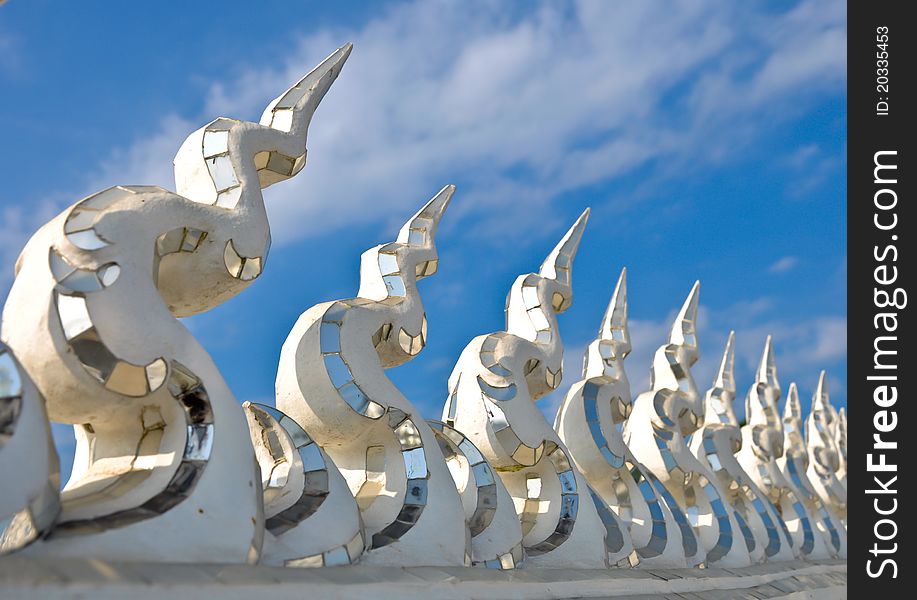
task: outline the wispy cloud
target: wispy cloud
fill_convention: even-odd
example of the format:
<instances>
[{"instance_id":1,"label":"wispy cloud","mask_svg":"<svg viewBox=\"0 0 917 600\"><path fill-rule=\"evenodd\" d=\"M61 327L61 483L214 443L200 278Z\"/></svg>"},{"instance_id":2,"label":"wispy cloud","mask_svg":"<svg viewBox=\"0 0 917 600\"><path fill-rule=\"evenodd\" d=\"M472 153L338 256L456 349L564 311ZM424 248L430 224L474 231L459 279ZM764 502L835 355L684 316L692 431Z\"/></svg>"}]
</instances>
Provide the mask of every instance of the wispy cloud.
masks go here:
<instances>
[{"instance_id":1,"label":"wispy cloud","mask_svg":"<svg viewBox=\"0 0 917 600\"><path fill-rule=\"evenodd\" d=\"M803 200L809 194L825 184L831 177L838 177L844 166L843 158L831 153L827 153L817 144L805 144L787 157L784 162L789 169L790 175L787 185L787 196Z\"/></svg>"},{"instance_id":2,"label":"wispy cloud","mask_svg":"<svg viewBox=\"0 0 917 600\"><path fill-rule=\"evenodd\" d=\"M799 261L798 257L792 256L783 256L768 267L768 272L776 274L786 273L796 267Z\"/></svg>"}]
</instances>

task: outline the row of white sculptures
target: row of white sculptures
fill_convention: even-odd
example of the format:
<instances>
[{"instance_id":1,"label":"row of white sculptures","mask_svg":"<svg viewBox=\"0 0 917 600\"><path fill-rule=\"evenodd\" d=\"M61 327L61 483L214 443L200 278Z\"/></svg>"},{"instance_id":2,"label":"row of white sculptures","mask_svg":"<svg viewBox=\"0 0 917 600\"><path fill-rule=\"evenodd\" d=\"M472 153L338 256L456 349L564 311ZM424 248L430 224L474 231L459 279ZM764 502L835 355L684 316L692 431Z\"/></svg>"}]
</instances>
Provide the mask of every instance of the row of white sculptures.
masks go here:
<instances>
[{"instance_id":1,"label":"row of white sculptures","mask_svg":"<svg viewBox=\"0 0 917 600\"><path fill-rule=\"evenodd\" d=\"M595 340L587 349L582 377L568 391L552 428L533 402L560 387L563 349L556 319L572 302L571 268L589 211L580 217L537 271L517 278L506 300L506 330L476 337L466 346L450 378L442 421L424 421L384 372L415 357L426 344L427 324L416 282L437 271L436 230L455 189L448 185L406 222L395 240L363 253L357 297L318 304L302 313L282 348L276 384L276 407L237 402L207 353L177 319L213 308L246 288L262 271L271 238L260 189L297 174L305 164L306 128L351 50L347 44L268 106L259 124L221 118L188 136L175 158L177 193L150 186L118 186L83 199L43 226L29 241L16 264L16 278L4 310L0 356L0 554L75 556L141 561L255 563L292 566L377 565L481 565L491 567L738 566L773 560L846 556L846 418L832 409L822 375L804 423L795 384L790 386L782 419L777 409L780 392L770 338L746 401L748 424L740 427L734 414L733 339L730 335L713 387L702 397L689 371L699 356L695 329L699 287L695 284L652 364L652 388L632 399L623 361L630 351L625 272L620 278ZM76 440L75 465L63 492L48 420L73 424Z\"/></svg>"}]
</instances>

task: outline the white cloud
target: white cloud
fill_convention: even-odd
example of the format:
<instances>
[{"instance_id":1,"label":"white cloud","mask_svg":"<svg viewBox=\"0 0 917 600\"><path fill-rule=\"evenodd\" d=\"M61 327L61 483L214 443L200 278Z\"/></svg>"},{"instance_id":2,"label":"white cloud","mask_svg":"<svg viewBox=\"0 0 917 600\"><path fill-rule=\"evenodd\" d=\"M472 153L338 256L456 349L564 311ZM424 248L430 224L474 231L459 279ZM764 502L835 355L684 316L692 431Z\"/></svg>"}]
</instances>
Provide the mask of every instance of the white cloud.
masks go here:
<instances>
[{"instance_id":1,"label":"white cloud","mask_svg":"<svg viewBox=\"0 0 917 600\"><path fill-rule=\"evenodd\" d=\"M804 145L799 148L785 159L787 165L795 169L803 169L810 165L812 160L816 159L821 154L821 150L818 145L813 143Z\"/></svg>"},{"instance_id":2,"label":"white cloud","mask_svg":"<svg viewBox=\"0 0 917 600\"><path fill-rule=\"evenodd\" d=\"M8 280L12 278L14 265L17 258L32 232L42 224L55 216L64 202L60 196L41 199L31 205L17 205L5 206L0 209L0 289L8 289Z\"/></svg>"},{"instance_id":3,"label":"white cloud","mask_svg":"<svg viewBox=\"0 0 917 600\"><path fill-rule=\"evenodd\" d=\"M776 274L786 273L796 267L799 261L798 257L792 256L783 256L768 267L768 272Z\"/></svg>"},{"instance_id":4,"label":"white cloud","mask_svg":"<svg viewBox=\"0 0 917 600\"><path fill-rule=\"evenodd\" d=\"M790 102L801 103L807 96L828 89L841 90L845 82L846 60L846 4L833 0L806 0L787 13L775 15L760 15L748 12L733 17L746 17L741 33L744 44L735 55L719 62L716 68L708 70L694 92L693 101L699 113L712 116L724 113L738 113L767 108L769 104Z\"/></svg>"},{"instance_id":5,"label":"white cloud","mask_svg":"<svg viewBox=\"0 0 917 600\"><path fill-rule=\"evenodd\" d=\"M115 185L132 184L158 185L174 190L174 179L172 167L172 160L180 144L189 133L206 123L197 123L169 114L162 118L158 130L151 136L126 148L117 148L101 162L93 179L90 192Z\"/></svg>"}]
</instances>

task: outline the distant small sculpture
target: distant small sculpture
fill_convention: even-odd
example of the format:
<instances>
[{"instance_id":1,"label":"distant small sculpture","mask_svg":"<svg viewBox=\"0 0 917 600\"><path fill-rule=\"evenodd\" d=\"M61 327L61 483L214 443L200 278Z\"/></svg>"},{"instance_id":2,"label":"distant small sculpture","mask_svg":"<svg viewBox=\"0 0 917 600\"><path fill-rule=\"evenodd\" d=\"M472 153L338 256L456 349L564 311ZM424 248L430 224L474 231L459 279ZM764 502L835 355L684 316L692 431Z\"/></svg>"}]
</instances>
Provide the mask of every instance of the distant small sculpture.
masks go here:
<instances>
[{"instance_id":1,"label":"distant small sculpture","mask_svg":"<svg viewBox=\"0 0 917 600\"><path fill-rule=\"evenodd\" d=\"M636 460L625 442L618 426L626 422L633 408L630 387L624 367L624 360L631 350L627 318L626 268L621 273L598 333L598 337L588 346L584 359L583 378L572 385L558 411L555 428L570 452L574 463L594 490L626 524L642 567L678 567L693 566L704 559L691 526L676 501L652 473Z\"/></svg>"},{"instance_id":2,"label":"distant small sculpture","mask_svg":"<svg viewBox=\"0 0 917 600\"><path fill-rule=\"evenodd\" d=\"M561 380L563 348L558 332L556 316L572 304L572 263L589 214L586 210L547 257L538 273L519 276L510 290L506 305L506 331L477 336L466 346L449 379L449 395L443 411L443 420L469 437L496 470L514 500L520 520L527 565L536 566L593 568L626 563L633 549L625 526L593 491L573 465L566 447L534 404L535 400L558 388ZM515 539L507 537L506 543L513 544Z\"/></svg>"},{"instance_id":3,"label":"distant small sculpture","mask_svg":"<svg viewBox=\"0 0 917 600\"><path fill-rule=\"evenodd\" d=\"M693 455L688 447L686 438L696 432L704 423L704 407L689 369L699 359L696 332L699 286L697 281L677 316L667 342L656 351L652 369L652 389L639 395L634 402L633 411L627 423L626 439L636 458L656 475L682 507L693 526L710 566L741 566L750 564L749 543L753 536L739 514L730 505L716 475Z\"/></svg>"},{"instance_id":4,"label":"distant small sculpture","mask_svg":"<svg viewBox=\"0 0 917 600\"><path fill-rule=\"evenodd\" d=\"M697 459L716 475L729 503L736 509L754 537L748 541L749 555L753 562L762 562L766 560L792 560L795 556L789 532L779 513L738 462L735 455L742 448L742 435L733 408L736 391L734 372L734 332L730 332L721 362L711 389L706 392L706 411L703 426L693 434L690 446Z\"/></svg>"},{"instance_id":5,"label":"distant small sculpture","mask_svg":"<svg viewBox=\"0 0 917 600\"><path fill-rule=\"evenodd\" d=\"M783 518L792 539L794 548L801 558L827 558L833 555L826 545L820 530L825 531L817 514L813 514L806 503L805 465L797 461L805 458L805 447L802 441L801 421L798 415L798 399L795 394L795 386L791 386L787 404L787 418L781 423L777 407L781 392L771 337L768 336L756 375L756 381L750 388L746 397L746 425L742 427L743 444L737 456L741 465L777 508Z\"/></svg>"},{"instance_id":6,"label":"distant small sculpture","mask_svg":"<svg viewBox=\"0 0 917 600\"><path fill-rule=\"evenodd\" d=\"M820 374L816 390L813 396L811 410L806 420L806 433L808 457L808 465L807 474L816 492L823 503L842 521L846 521L847 505L847 490L838 476L841 466L840 450L837 441L838 415L830 401L827 388L826 374L823 370Z\"/></svg>"},{"instance_id":7,"label":"distant small sculpture","mask_svg":"<svg viewBox=\"0 0 917 600\"><path fill-rule=\"evenodd\" d=\"M209 310L245 289L262 271L271 239L261 189L298 173L305 163L307 130L314 111L337 76L352 47L347 44L267 107L259 124L220 118L188 136L175 158L176 193L154 186L116 186L83 199L47 223L30 239L16 264L16 279L4 309L2 335L44 396L50 419L74 425L77 446L73 471L62 493L62 511L54 529L22 551L28 553L143 561L258 562L264 529L260 480L242 411L208 354L177 318ZM31 442L39 454L47 441L40 437Z\"/></svg>"},{"instance_id":8,"label":"distant small sculpture","mask_svg":"<svg viewBox=\"0 0 917 600\"><path fill-rule=\"evenodd\" d=\"M367 564L406 565L462 565L471 562L471 550L466 544L467 528L463 506L433 431L410 402L387 377L384 371L415 358L426 344L427 322L416 282L437 272L438 259L434 243L437 228L455 189L447 185L402 227L395 242L377 246L365 251L361 259L360 288L355 298L317 304L302 314L283 345L276 383L277 407L308 431L340 468L362 514L369 551L361 560Z\"/></svg>"},{"instance_id":9,"label":"distant small sculpture","mask_svg":"<svg viewBox=\"0 0 917 600\"><path fill-rule=\"evenodd\" d=\"M846 557L846 535L840 519L821 499L808 475L809 461L808 449L803 437L804 430L799 399L795 383L791 384L788 393L783 422L785 435L784 440L784 456L776 460L784 476L796 490L796 497L800 499L807 512L814 527L814 534L820 541L824 549L820 550L817 543L813 557L831 556Z\"/></svg>"}]
</instances>

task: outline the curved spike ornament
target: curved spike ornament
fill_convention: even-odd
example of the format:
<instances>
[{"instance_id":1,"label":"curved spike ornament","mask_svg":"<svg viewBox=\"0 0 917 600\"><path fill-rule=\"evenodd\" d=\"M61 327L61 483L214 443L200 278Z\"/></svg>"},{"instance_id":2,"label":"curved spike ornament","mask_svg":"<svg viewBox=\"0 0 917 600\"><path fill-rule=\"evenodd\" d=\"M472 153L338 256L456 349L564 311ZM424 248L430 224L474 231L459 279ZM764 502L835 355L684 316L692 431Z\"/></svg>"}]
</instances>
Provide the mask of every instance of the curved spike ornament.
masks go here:
<instances>
[{"instance_id":1,"label":"curved spike ornament","mask_svg":"<svg viewBox=\"0 0 917 600\"><path fill-rule=\"evenodd\" d=\"M533 402L559 387L564 350L558 333L556 314L567 309L572 301L571 266L589 214L586 210L543 262L540 272L519 276L509 292L506 307L506 331L478 336L467 345L449 378L449 393L443 413L443 420L463 433L479 448L506 486L518 510L527 565L559 567L599 567L628 561L633 549L625 527L572 465L568 450ZM520 535L519 529L507 527L506 544L515 544L510 534Z\"/></svg>"},{"instance_id":2,"label":"curved spike ornament","mask_svg":"<svg viewBox=\"0 0 917 600\"><path fill-rule=\"evenodd\" d=\"M626 422L632 408L630 387L624 367L624 360L631 350L627 316L626 268L621 273L596 338L587 348L584 361L583 378L572 385L558 411L555 427L559 436L569 450L574 463L593 489L615 512L627 526L642 567L690 567L703 560L694 532L677 503L653 473L636 460L624 440L618 425Z\"/></svg>"},{"instance_id":3,"label":"curved spike ornament","mask_svg":"<svg viewBox=\"0 0 917 600\"><path fill-rule=\"evenodd\" d=\"M362 254L359 292L355 298L317 304L302 314L283 345L276 383L277 407L308 431L340 468L359 507L366 530L368 552L361 561L370 564L425 565L462 565L471 561L464 510L434 432L385 374L385 370L413 359L426 343L427 324L416 282L436 272L438 257L433 243L438 225L454 192L454 186L445 187L402 227L395 242L374 247Z\"/></svg>"},{"instance_id":4,"label":"curved spike ornament","mask_svg":"<svg viewBox=\"0 0 917 600\"><path fill-rule=\"evenodd\" d=\"M802 443L801 420L792 416L781 421L777 407L781 393L773 347L772 338L768 335L756 375L756 380L747 393L745 409L747 424L741 428L743 445L737 455L740 464L775 506L783 518L792 539L794 548L800 557L827 558L835 554L829 550L822 532L827 531L818 514L811 511L807 501L805 464L805 447ZM799 405L794 386L791 385L786 408L788 415L798 415Z\"/></svg>"},{"instance_id":5,"label":"curved spike ornament","mask_svg":"<svg viewBox=\"0 0 917 600\"><path fill-rule=\"evenodd\" d=\"M754 563L768 560L792 560L795 556L789 531L782 518L764 492L760 490L736 459L735 455L742 447L742 436L733 408L736 392L734 372L734 332L730 332L720 365L711 388L706 393L706 412L703 426L693 434L690 446L692 451L701 463L716 475L729 503L737 512L746 525L742 532L752 534L746 541L750 557Z\"/></svg>"},{"instance_id":6,"label":"curved spike ornament","mask_svg":"<svg viewBox=\"0 0 917 600\"><path fill-rule=\"evenodd\" d=\"M689 369L699 359L696 332L700 282L696 282L676 318L666 343L656 351L652 369L652 389L639 395L634 402L634 407L626 429L628 444L637 459L658 477L688 516L710 565L725 566L743 566L751 563L746 542L747 526L730 504L717 476L690 452L686 438L697 431L704 423L704 407Z\"/></svg>"},{"instance_id":7,"label":"curved spike ornament","mask_svg":"<svg viewBox=\"0 0 917 600\"><path fill-rule=\"evenodd\" d=\"M76 452L73 470L61 496L62 510L57 525L44 537L24 550L28 553L135 561L257 562L264 529L258 470L240 407L208 354L177 319L213 308L244 290L262 271L271 239L261 188L294 176L304 165L308 126L318 105L338 75L351 50L349 43L335 52L268 107L260 124L220 118L189 135L174 160L177 194L155 186L116 186L82 199L46 224L30 239L17 262L16 278L4 309L2 334L46 400L49 419L74 425Z\"/></svg>"}]
</instances>

